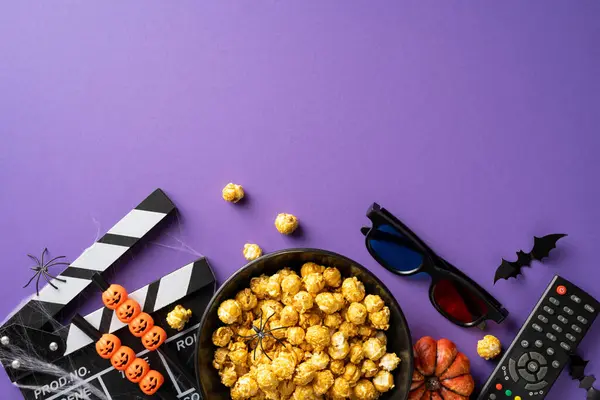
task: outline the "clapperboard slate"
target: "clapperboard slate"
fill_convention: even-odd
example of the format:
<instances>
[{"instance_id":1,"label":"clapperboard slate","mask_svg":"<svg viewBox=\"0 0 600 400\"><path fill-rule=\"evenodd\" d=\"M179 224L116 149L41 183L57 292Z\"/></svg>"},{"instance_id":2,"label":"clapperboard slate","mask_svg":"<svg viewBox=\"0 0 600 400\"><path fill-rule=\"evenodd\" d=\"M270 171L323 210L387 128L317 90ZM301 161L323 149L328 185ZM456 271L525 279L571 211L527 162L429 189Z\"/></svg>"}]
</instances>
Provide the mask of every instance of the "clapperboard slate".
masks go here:
<instances>
[{"instance_id":1,"label":"clapperboard slate","mask_svg":"<svg viewBox=\"0 0 600 400\"><path fill-rule=\"evenodd\" d=\"M90 323L103 333L115 333L121 340L123 345L131 347L139 357L146 359L152 368L162 373L166 381L153 397L142 393L137 384L130 382L106 360L97 355L94 342L74 325L65 326L57 331L49 331L49 318L55 316L90 284L93 273L101 273L121 259L124 254L157 226L162 220L175 211L175 206L161 190L157 189L63 271L58 277L68 282L58 282L59 291L47 285L0 328L0 335L11 338L11 344L18 346L19 341L26 340L35 345L37 353L46 360L68 372L65 376L57 377L33 371L12 369L10 363L2 364L12 381L25 386L36 386L36 390L22 389L23 397L27 400L60 400L99 399L81 384L86 381L99 389L109 400L130 399L201 400L201 395L156 352L149 352L142 345L140 339L131 335L126 324L121 323L110 309L102 308L84 317ZM216 288L216 281L206 258L200 258L129 294L169 334L165 344L178 357L178 361L193 374L195 369L195 340L201 317ZM166 316L178 303L192 310L192 317L181 332L170 328L166 322ZM50 342L58 343L58 350L53 352L48 350Z\"/></svg>"}]
</instances>

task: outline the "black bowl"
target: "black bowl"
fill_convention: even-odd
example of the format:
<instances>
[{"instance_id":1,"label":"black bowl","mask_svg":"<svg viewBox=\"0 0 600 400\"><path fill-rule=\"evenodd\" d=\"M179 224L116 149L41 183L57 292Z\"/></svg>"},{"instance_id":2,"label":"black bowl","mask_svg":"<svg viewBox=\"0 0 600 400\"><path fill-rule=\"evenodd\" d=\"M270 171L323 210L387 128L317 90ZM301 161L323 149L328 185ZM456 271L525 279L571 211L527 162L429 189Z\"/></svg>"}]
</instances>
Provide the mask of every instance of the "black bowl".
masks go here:
<instances>
[{"instance_id":1,"label":"black bowl","mask_svg":"<svg viewBox=\"0 0 600 400\"><path fill-rule=\"evenodd\" d=\"M407 323L398 303L390 292L380 280L371 272L359 264L339 254L317 249L289 249L268 254L254 261L249 263L238 271L221 286L214 296L206 309L198 329L196 348L196 375L204 398L212 400L223 400L230 399L230 390L221 383L219 375L212 365L213 356L216 349L212 342L212 333L219 327L223 325L217 315L218 306L226 299L234 298L237 292L249 286L250 279L265 274L269 275L284 267L288 267L298 271L303 263L311 261L321 265L338 267L343 278L354 276L364 283L367 294L378 294L390 309L390 327L386 334L388 338L387 351L396 353L402 360L398 368L393 372L395 388L383 395L380 399L392 399L407 400L412 377L413 358L411 337Z\"/></svg>"}]
</instances>

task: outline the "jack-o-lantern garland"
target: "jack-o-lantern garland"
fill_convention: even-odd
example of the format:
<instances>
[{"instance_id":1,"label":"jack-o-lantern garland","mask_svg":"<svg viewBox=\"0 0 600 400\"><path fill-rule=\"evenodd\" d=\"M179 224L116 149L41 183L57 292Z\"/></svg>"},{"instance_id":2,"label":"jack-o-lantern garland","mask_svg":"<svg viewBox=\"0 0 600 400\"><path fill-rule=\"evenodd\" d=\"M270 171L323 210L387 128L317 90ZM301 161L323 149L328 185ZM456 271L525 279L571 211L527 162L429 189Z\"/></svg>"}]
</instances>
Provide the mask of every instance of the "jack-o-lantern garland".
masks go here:
<instances>
[{"instance_id":1,"label":"jack-o-lantern garland","mask_svg":"<svg viewBox=\"0 0 600 400\"><path fill-rule=\"evenodd\" d=\"M136 301L128 297L128 293L122 286L114 284L109 285L96 275L93 280L103 289L102 299L105 306L110 309L115 311L117 318L122 322L128 324L130 332L137 337L141 337L142 344L150 351L157 350L166 340L167 334L161 327L154 325L154 320L149 314L142 312L140 304ZM102 358L109 359L114 368L124 373L128 380L138 384L143 393L151 395L157 392L164 382L164 377L159 371L151 370L148 363L144 360L136 357L135 352L127 346L122 346L119 338L112 334L104 334L96 343L96 351Z\"/></svg>"}]
</instances>

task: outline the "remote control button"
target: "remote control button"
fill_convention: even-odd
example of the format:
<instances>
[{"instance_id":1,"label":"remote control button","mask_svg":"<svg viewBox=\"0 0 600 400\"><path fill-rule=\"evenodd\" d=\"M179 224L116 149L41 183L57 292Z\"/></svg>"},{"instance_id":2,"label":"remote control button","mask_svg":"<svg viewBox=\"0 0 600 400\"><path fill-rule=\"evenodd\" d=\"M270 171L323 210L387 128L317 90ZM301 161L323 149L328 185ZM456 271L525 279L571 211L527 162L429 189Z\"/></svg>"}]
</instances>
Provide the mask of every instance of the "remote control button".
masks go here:
<instances>
[{"instance_id":1,"label":"remote control button","mask_svg":"<svg viewBox=\"0 0 600 400\"><path fill-rule=\"evenodd\" d=\"M512 391L510 390L506 390L505 393L506 396L510 396L512 395Z\"/></svg>"},{"instance_id":2,"label":"remote control button","mask_svg":"<svg viewBox=\"0 0 600 400\"><path fill-rule=\"evenodd\" d=\"M578 316L577 319L580 323L585 324L587 324L588 320L581 316Z\"/></svg>"},{"instance_id":3,"label":"remote control button","mask_svg":"<svg viewBox=\"0 0 600 400\"><path fill-rule=\"evenodd\" d=\"M560 345L564 350L569 351L571 350L571 347L567 344L563 342L561 342Z\"/></svg>"},{"instance_id":4,"label":"remote control button","mask_svg":"<svg viewBox=\"0 0 600 400\"><path fill-rule=\"evenodd\" d=\"M517 382L519 379L519 377L518 377L515 364L516 364L515 360L511 358L509 361L509 373L514 382ZM501 390L502 389L502 385L499 384L500 388L497 390Z\"/></svg>"},{"instance_id":5,"label":"remote control button","mask_svg":"<svg viewBox=\"0 0 600 400\"><path fill-rule=\"evenodd\" d=\"M519 369L518 372L520 376L524 379L529 382L536 382L537 380L535 376L527 371L526 369Z\"/></svg>"},{"instance_id":6,"label":"remote control button","mask_svg":"<svg viewBox=\"0 0 600 400\"><path fill-rule=\"evenodd\" d=\"M542 332L543 329L538 324L534 323L532 326L533 329L539 332Z\"/></svg>"},{"instance_id":7,"label":"remote control button","mask_svg":"<svg viewBox=\"0 0 600 400\"><path fill-rule=\"evenodd\" d=\"M560 305L560 301L553 297L550 297L549 299L550 303L551 303L557 306Z\"/></svg>"},{"instance_id":8,"label":"remote control button","mask_svg":"<svg viewBox=\"0 0 600 400\"><path fill-rule=\"evenodd\" d=\"M536 391L543 388L547 386L549 384L545 381L540 381L542 382L527 384L525 385L525 389L528 390Z\"/></svg>"},{"instance_id":9,"label":"remote control button","mask_svg":"<svg viewBox=\"0 0 600 400\"><path fill-rule=\"evenodd\" d=\"M530 355L531 359L536 361L540 364L542 365L546 365L546 360L542 354L536 352L532 352L528 354Z\"/></svg>"},{"instance_id":10,"label":"remote control button","mask_svg":"<svg viewBox=\"0 0 600 400\"><path fill-rule=\"evenodd\" d=\"M554 314L554 310L551 308L547 306L544 306L543 310L550 315L553 315Z\"/></svg>"},{"instance_id":11,"label":"remote control button","mask_svg":"<svg viewBox=\"0 0 600 400\"><path fill-rule=\"evenodd\" d=\"M574 313L574 311L568 307L565 306L563 309L563 311L569 315L573 315Z\"/></svg>"},{"instance_id":12,"label":"remote control button","mask_svg":"<svg viewBox=\"0 0 600 400\"><path fill-rule=\"evenodd\" d=\"M559 321L565 324L569 323L568 322L568 321L564 316L560 315L557 317Z\"/></svg>"},{"instance_id":13,"label":"remote control button","mask_svg":"<svg viewBox=\"0 0 600 400\"><path fill-rule=\"evenodd\" d=\"M546 375L548 370L548 368L546 367L541 367L538 373L537 374L537 379L541 381Z\"/></svg>"},{"instance_id":14,"label":"remote control button","mask_svg":"<svg viewBox=\"0 0 600 400\"><path fill-rule=\"evenodd\" d=\"M576 338L572 335L568 333L567 332L566 337L567 339L573 342L577 341L576 340Z\"/></svg>"},{"instance_id":15,"label":"remote control button","mask_svg":"<svg viewBox=\"0 0 600 400\"><path fill-rule=\"evenodd\" d=\"M560 362L555 360L555 361L552 362L552 366L555 368L560 368Z\"/></svg>"},{"instance_id":16,"label":"remote control button","mask_svg":"<svg viewBox=\"0 0 600 400\"><path fill-rule=\"evenodd\" d=\"M524 348L528 348L529 346L529 342L526 340L522 340L521 342L521 346Z\"/></svg>"},{"instance_id":17,"label":"remote control button","mask_svg":"<svg viewBox=\"0 0 600 400\"><path fill-rule=\"evenodd\" d=\"M582 331L582 329L578 326L574 324L571 327L573 331L575 331L577 333L581 333Z\"/></svg>"},{"instance_id":18,"label":"remote control button","mask_svg":"<svg viewBox=\"0 0 600 400\"><path fill-rule=\"evenodd\" d=\"M587 304L584 307L585 310L591 313L594 313L595 311L595 309L591 306Z\"/></svg>"},{"instance_id":19,"label":"remote control button","mask_svg":"<svg viewBox=\"0 0 600 400\"><path fill-rule=\"evenodd\" d=\"M567 288L563 285L561 285L557 287L556 292L560 295L565 295L567 292Z\"/></svg>"},{"instance_id":20,"label":"remote control button","mask_svg":"<svg viewBox=\"0 0 600 400\"><path fill-rule=\"evenodd\" d=\"M550 347L551 348L549 348L546 350L547 354L551 356L555 354L555 353L554 349Z\"/></svg>"},{"instance_id":21,"label":"remote control button","mask_svg":"<svg viewBox=\"0 0 600 400\"><path fill-rule=\"evenodd\" d=\"M520 367L524 367L529 359L529 355L526 353L525 353L519 358L518 362L518 366Z\"/></svg>"},{"instance_id":22,"label":"remote control button","mask_svg":"<svg viewBox=\"0 0 600 400\"><path fill-rule=\"evenodd\" d=\"M537 372L539 368L539 365L535 362L532 361L527 364L527 370L529 370L531 372Z\"/></svg>"},{"instance_id":23,"label":"remote control button","mask_svg":"<svg viewBox=\"0 0 600 400\"><path fill-rule=\"evenodd\" d=\"M497 384L496 385L496 389L498 390L502 390L503 386L503 385L499 383Z\"/></svg>"},{"instance_id":24,"label":"remote control button","mask_svg":"<svg viewBox=\"0 0 600 400\"><path fill-rule=\"evenodd\" d=\"M490 400L496 400L496 396L495 394L491 394L489 397Z\"/></svg>"},{"instance_id":25,"label":"remote control button","mask_svg":"<svg viewBox=\"0 0 600 400\"><path fill-rule=\"evenodd\" d=\"M578 297L574 295L570 296L571 300L578 304L581 303L581 298Z\"/></svg>"},{"instance_id":26,"label":"remote control button","mask_svg":"<svg viewBox=\"0 0 600 400\"><path fill-rule=\"evenodd\" d=\"M536 340L535 345L535 346L539 348L543 347L543 342L539 340Z\"/></svg>"},{"instance_id":27,"label":"remote control button","mask_svg":"<svg viewBox=\"0 0 600 400\"><path fill-rule=\"evenodd\" d=\"M545 316L540 314L539 316L538 314L538 319L543 322L546 323L548 322L548 320Z\"/></svg>"},{"instance_id":28,"label":"remote control button","mask_svg":"<svg viewBox=\"0 0 600 400\"><path fill-rule=\"evenodd\" d=\"M523 399L519 396L517 396L513 399L516 400L521 400Z\"/></svg>"},{"instance_id":29,"label":"remote control button","mask_svg":"<svg viewBox=\"0 0 600 400\"><path fill-rule=\"evenodd\" d=\"M559 333L560 333L564 330L561 327L555 324L554 325L553 323L552 328Z\"/></svg>"},{"instance_id":30,"label":"remote control button","mask_svg":"<svg viewBox=\"0 0 600 400\"><path fill-rule=\"evenodd\" d=\"M546 337L551 340L554 341L556 341L557 337L556 339L556 336L550 333L547 333Z\"/></svg>"}]
</instances>

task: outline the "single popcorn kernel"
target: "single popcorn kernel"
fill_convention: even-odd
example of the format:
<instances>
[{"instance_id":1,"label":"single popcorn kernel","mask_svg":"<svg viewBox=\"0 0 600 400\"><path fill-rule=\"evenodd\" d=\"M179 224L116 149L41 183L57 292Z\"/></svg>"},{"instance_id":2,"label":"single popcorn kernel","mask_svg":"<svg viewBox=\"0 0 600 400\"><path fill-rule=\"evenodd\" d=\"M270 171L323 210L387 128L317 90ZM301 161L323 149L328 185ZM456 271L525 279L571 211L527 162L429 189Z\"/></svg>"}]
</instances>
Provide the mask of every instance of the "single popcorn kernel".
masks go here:
<instances>
[{"instance_id":1,"label":"single popcorn kernel","mask_svg":"<svg viewBox=\"0 0 600 400\"><path fill-rule=\"evenodd\" d=\"M184 326L188 322L192 315L192 311L189 309L186 310L183 306L177 305L172 311L168 313L166 320L170 327L179 331L183 330Z\"/></svg>"},{"instance_id":2,"label":"single popcorn kernel","mask_svg":"<svg viewBox=\"0 0 600 400\"><path fill-rule=\"evenodd\" d=\"M245 243L243 250L243 254L246 259L250 261L255 260L261 256L262 254L262 249L256 244Z\"/></svg>"},{"instance_id":3,"label":"single popcorn kernel","mask_svg":"<svg viewBox=\"0 0 600 400\"><path fill-rule=\"evenodd\" d=\"M275 223L276 229L281 233L287 235L291 234L297 229L298 225L298 219L292 214L281 213L276 216Z\"/></svg>"},{"instance_id":4,"label":"single popcorn kernel","mask_svg":"<svg viewBox=\"0 0 600 400\"><path fill-rule=\"evenodd\" d=\"M219 307L217 312L219 318L223 323L228 324L233 324L241 317L242 311L240 304L237 301L230 299L223 301Z\"/></svg>"},{"instance_id":5,"label":"single popcorn kernel","mask_svg":"<svg viewBox=\"0 0 600 400\"><path fill-rule=\"evenodd\" d=\"M491 335L486 335L482 340L478 341L477 347L477 351L480 356L485 359L488 360L492 359L498 356L501 352L501 344L499 340L495 337Z\"/></svg>"},{"instance_id":6,"label":"single popcorn kernel","mask_svg":"<svg viewBox=\"0 0 600 400\"><path fill-rule=\"evenodd\" d=\"M245 194L242 186L233 183L229 183L224 187L222 191L222 195L223 199L229 202L236 203L240 201L244 196Z\"/></svg>"}]
</instances>

